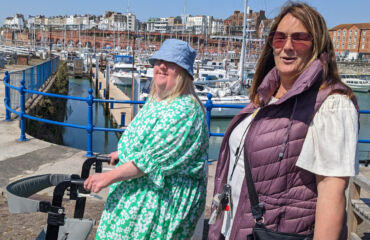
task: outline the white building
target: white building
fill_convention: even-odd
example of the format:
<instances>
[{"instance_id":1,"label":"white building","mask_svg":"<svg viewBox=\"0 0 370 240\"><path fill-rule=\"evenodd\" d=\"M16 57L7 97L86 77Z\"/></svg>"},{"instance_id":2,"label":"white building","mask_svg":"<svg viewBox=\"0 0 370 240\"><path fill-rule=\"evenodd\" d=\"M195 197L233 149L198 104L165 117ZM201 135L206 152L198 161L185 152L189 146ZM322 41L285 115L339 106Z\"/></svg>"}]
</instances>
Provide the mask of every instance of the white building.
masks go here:
<instances>
[{"instance_id":1,"label":"white building","mask_svg":"<svg viewBox=\"0 0 370 240\"><path fill-rule=\"evenodd\" d=\"M86 30L91 28L91 19L93 19L93 17L89 15L83 15L85 16L77 15L73 15L65 18L65 24L67 29L76 30Z\"/></svg>"},{"instance_id":2,"label":"white building","mask_svg":"<svg viewBox=\"0 0 370 240\"><path fill-rule=\"evenodd\" d=\"M164 33L168 32L169 28L168 18L152 18L148 19L147 23L146 27L147 26L146 30L149 32L157 32Z\"/></svg>"},{"instance_id":3,"label":"white building","mask_svg":"<svg viewBox=\"0 0 370 240\"><path fill-rule=\"evenodd\" d=\"M212 29L212 25L213 17L209 16L201 15L197 15L199 16L190 16L187 18L186 27L187 30L191 30L196 34L210 34Z\"/></svg>"},{"instance_id":4,"label":"white building","mask_svg":"<svg viewBox=\"0 0 370 240\"><path fill-rule=\"evenodd\" d=\"M127 25L128 25L127 27L129 31L136 31L137 27L137 24L136 15L132 13L128 13L126 14L127 20Z\"/></svg>"},{"instance_id":5,"label":"white building","mask_svg":"<svg viewBox=\"0 0 370 240\"><path fill-rule=\"evenodd\" d=\"M25 23L24 16L21 14L17 14L13 17L7 17L4 22L3 27L5 28L14 29L18 29L20 30L24 29L25 25Z\"/></svg>"},{"instance_id":6,"label":"white building","mask_svg":"<svg viewBox=\"0 0 370 240\"><path fill-rule=\"evenodd\" d=\"M107 11L104 15L104 16L99 19L96 24L97 24L98 29L105 30L111 30L115 31L119 30L120 31L124 31L128 29L131 31L135 31L137 26L136 20L136 16L134 14L130 13L124 14L116 12Z\"/></svg>"},{"instance_id":7,"label":"white building","mask_svg":"<svg viewBox=\"0 0 370 240\"><path fill-rule=\"evenodd\" d=\"M212 26L211 29L211 34L222 34L223 32L223 28L224 28L223 24L223 20L221 19L213 19L211 26Z\"/></svg>"},{"instance_id":8,"label":"white building","mask_svg":"<svg viewBox=\"0 0 370 240\"><path fill-rule=\"evenodd\" d=\"M27 28L32 29L39 29L46 25L46 20L45 16L41 15L37 15L39 16L29 16L28 19L27 24Z\"/></svg>"}]
</instances>

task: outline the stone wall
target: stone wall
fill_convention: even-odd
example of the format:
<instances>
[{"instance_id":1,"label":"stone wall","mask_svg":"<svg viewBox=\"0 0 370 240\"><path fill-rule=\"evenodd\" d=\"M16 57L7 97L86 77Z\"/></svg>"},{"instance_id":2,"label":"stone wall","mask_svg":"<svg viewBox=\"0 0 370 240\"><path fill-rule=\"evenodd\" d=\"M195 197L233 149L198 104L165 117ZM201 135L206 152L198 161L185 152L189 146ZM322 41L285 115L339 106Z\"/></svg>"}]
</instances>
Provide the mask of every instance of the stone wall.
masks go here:
<instances>
[{"instance_id":1,"label":"stone wall","mask_svg":"<svg viewBox=\"0 0 370 240\"><path fill-rule=\"evenodd\" d=\"M340 74L355 74L366 75L370 75L370 63L354 62L337 62Z\"/></svg>"},{"instance_id":2,"label":"stone wall","mask_svg":"<svg viewBox=\"0 0 370 240\"><path fill-rule=\"evenodd\" d=\"M36 104L29 109L28 110L28 114L40 118L56 121L63 122L65 114L66 108L66 99L45 97L40 98ZM62 135L64 127L60 126L27 119L26 126L26 132L30 135L39 139L58 144L63 144L63 140ZM68 71L67 66L65 62L60 64L60 65L55 78L48 92L51 93L64 95L68 95Z\"/></svg>"}]
</instances>

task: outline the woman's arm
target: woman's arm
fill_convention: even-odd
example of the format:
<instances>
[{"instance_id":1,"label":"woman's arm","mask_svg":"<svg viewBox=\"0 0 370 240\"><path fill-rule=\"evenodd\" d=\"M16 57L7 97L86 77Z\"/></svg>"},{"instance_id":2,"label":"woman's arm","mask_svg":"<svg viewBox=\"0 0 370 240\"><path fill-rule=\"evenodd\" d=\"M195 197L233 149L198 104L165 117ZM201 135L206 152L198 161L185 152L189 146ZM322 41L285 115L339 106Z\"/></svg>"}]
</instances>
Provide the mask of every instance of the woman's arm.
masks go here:
<instances>
[{"instance_id":1,"label":"woman's arm","mask_svg":"<svg viewBox=\"0 0 370 240\"><path fill-rule=\"evenodd\" d=\"M316 175L317 188L318 194L315 219L314 240L338 240L340 236L342 230L345 213L346 202L345 189L348 187L349 177L329 177L318 175Z\"/></svg>"},{"instance_id":2,"label":"woman's arm","mask_svg":"<svg viewBox=\"0 0 370 240\"><path fill-rule=\"evenodd\" d=\"M140 177L144 175L144 174L139 168L138 169L134 163L129 161L114 169L110 171L103 173L95 174L90 176L86 179L84 183L84 187L86 190L90 190L91 192L98 193L102 189L116 182Z\"/></svg>"}]
</instances>

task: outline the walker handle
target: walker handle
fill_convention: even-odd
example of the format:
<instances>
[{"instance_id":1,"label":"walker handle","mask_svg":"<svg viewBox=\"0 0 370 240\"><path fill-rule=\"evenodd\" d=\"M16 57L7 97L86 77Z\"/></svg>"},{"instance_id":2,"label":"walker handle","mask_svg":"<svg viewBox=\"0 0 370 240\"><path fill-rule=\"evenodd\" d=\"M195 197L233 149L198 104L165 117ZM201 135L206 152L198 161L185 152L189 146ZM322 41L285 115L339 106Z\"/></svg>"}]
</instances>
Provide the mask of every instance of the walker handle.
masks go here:
<instances>
[{"instance_id":1,"label":"walker handle","mask_svg":"<svg viewBox=\"0 0 370 240\"><path fill-rule=\"evenodd\" d=\"M109 156L105 156L100 155L96 156L96 160L98 160L102 162L105 162L110 163L111 158ZM114 162L114 165L116 165L119 161L117 158Z\"/></svg>"}]
</instances>

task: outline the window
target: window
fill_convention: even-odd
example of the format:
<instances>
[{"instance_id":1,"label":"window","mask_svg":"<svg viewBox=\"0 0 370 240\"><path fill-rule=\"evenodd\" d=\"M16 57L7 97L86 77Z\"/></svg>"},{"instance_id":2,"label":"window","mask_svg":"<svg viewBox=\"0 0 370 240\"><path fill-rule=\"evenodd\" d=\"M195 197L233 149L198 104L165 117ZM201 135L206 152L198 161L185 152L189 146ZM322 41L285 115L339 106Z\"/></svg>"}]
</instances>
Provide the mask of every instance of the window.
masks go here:
<instances>
[{"instance_id":1,"label":"window","mask_svg":"<svg viewBox=\"0 0 370 240\"><path fill-rule=\"evenodd\" d=\"M343 31L342 40L342 46L344 49L344 44L346 36L346 30Z\"/></svg>"}]
</instances>

